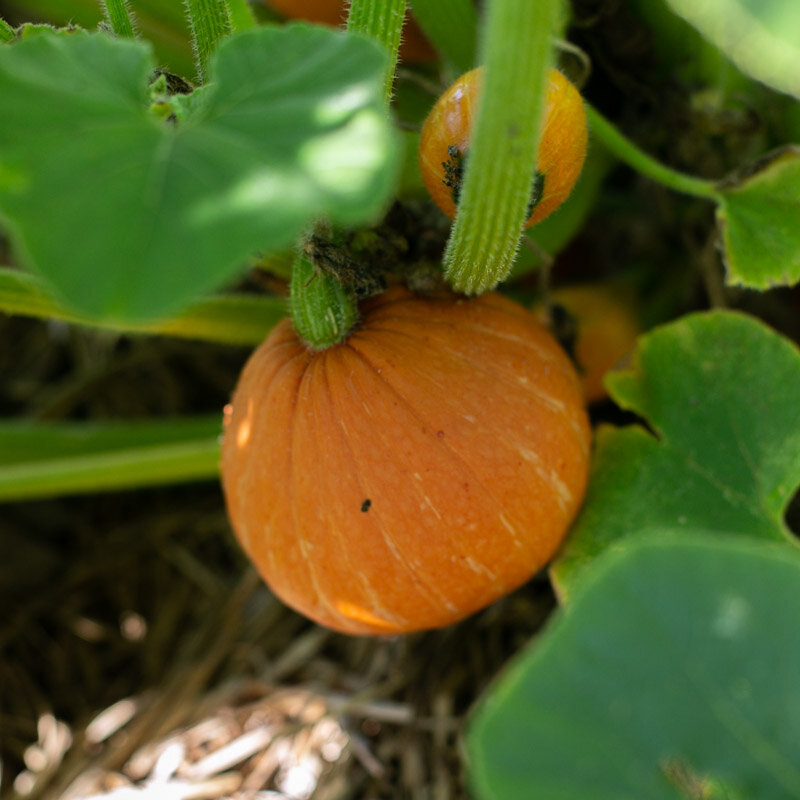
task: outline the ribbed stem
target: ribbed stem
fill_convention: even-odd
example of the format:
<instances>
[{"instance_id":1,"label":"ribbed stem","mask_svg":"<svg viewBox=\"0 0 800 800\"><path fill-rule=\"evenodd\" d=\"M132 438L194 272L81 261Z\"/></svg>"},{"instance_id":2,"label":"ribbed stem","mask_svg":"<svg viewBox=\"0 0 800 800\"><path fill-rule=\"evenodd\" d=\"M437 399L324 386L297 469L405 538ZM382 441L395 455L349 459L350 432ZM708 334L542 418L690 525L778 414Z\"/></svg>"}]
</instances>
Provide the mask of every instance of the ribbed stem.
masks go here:
<instances>
[{"instance_id":1,"label":"ribbed stem","mask_svg":"<svg viewBox=\"0 0 800 800\"><path fill-rule=\"evenodd\" d=\"M340 342L346 337L358 319L357 305L354 297L337 278L322 271L303 255L299 255L293 266L290 290L290 305L293 324L298 335L310 347L316 350L324 349Z\"/></svg>"},{"instance_id":2,"label":"ribbed stem","mask_svg":"<svg viewBox=\"0 0 800 800\"><path fill-rule=\"evenodd\" d=\"M232 28L228 6L225 0L184 0L185 7L191 31L196 64L199 82L204 83L207 78L207 68L209 60L215 51L220 41L232 32Z\"/></svg>"},{"instance_id":3,"label":"ribbed stem","mask_svg":"<svg viewBox=\"0 0 800 800\"><path fill-rule=\"evenodd\" d=\"M106 18L112 30L118 37L125 38L135 38L135 34L133 21L127 0L103 0L103 4Z\"/></svg>"},{"instance_id":4,"label":"ribbed stem","mask_svg":"<svg viewBox=\"0 0 800 800\"><path fill-rule=\"evenodd\" d=\"M559 15L559 0L493 0L488 6L485 38L481 47L482 61L485 65L485 75L470 145L457 216L445 254L445 275L455 290L469 294L478 294L492 288L507 276L514 262L528 209L535 172L548 69L551 62L551 40Z\"/></svg>"},{"instance_id":5,"label":"ribbed stem","mask_svg":"<svg viewBox=\"0 0 800 800\"><path fill-rule=\"evenodd\" d=\"M397 56L406 9L405 0L382 0L378 3L374 0L352 0L350 5L347 24L347 30L365 35L383 46L390 55L386 68L384 80L384 91L387 109L391 100L394 77L397 61Z\"/></svg>"}]
</instances>

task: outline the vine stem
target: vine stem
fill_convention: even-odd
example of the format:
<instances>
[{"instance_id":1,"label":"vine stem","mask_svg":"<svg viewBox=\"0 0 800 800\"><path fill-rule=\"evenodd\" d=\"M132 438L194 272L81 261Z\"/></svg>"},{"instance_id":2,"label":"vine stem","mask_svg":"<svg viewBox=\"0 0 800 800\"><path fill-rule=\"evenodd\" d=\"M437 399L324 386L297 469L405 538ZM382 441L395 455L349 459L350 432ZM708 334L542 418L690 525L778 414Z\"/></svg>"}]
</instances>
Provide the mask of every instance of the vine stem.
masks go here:
<instances>
[{"instance_id":1,"label":"vine stem","mask_svg":"<svg viewBox=\"0 0 800 800\"><path fill-rule=\"evenodd\" d=\"M113 33L122 38L135 38L135 33L133 21L127 0L103 0L106 17Z\"/></svg>"},{"instance_id":2,"label":"vine stem","mask_svg":"<svg viewBox=\"0 0 800 800\"><path fill-rule=\"evenodd\" d=\"M225 0L184 0L185 7L191 30L199 81L202 83L206 82L208 62L222 39L231 33L232 27L228 6Z\"/></svg>"},{"instance_id":3,"label":"vine stem","mask_svg":"<svg viewBox=\"0 0 800 800\"><path fill-rule=\"evenodd\" d=\"M516 257L534 179L542 116L544 111L546 80L552 57L551 42L559 16L559 0L493 0L487 7L486 33L480 50L485 68L484 80L471 139L458 212L444 256L445 275L455 290L468 294L479 294L492 288L508 275Z\"/></svg>"},{"instance_id":4,"label":"vine stem","mask_svg":"<svg viewBox=\"0 0 800 800\"><path fill-rule=\"evenodd\" d=\"M593 107L587 104L586 109L587 117L592 135L601 141L614 155L640 173L677 192L716 201L720 200L721 196L714 182L685 174L667 167L645 153L635 145Z\"/></svg>"}]
</instances>

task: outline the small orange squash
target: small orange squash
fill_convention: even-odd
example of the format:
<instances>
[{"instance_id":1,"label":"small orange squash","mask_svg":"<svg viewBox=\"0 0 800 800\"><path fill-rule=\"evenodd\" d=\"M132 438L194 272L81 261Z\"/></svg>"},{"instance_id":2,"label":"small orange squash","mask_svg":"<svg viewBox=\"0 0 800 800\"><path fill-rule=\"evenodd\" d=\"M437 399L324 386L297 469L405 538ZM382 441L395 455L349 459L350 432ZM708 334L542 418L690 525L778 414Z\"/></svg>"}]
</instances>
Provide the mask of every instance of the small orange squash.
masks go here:
<instances>
[{"instance_id":1,"label":"small orange squash","mask_svg":"<svg viewBox=\"0 0 800 800\"><path fill-rule=\"evenodd\" d=\"M419 141L418 158L422 179L433 200L448 217L455 219L461 184L464 159L468 153L474 119L483 82L483 67L478 67L459 77L439 98L423 124ZM586 154L588 138L586 115L580 94L567 78L556 69L550 69L548 77L543 124L538 154L536 195L531 201L531 212L525 224L527 228L540 221L558 208L570 194L582 170Z\"/></svg>"},{"instance_id":2,"label":"small orange squash","mask_svg":"<svg viewBox=\"0 0 800 800\"><path fill-rule=\"evenodd\" d=\"M643 331L638 314L638 303L635 294L624 285L606 284L577 284L554 289L550 296L550 308L560 308L572 317L571 325L574 341L571 350L579 371L586 401L591 404L609 397L604 385L605 375L624 360L634 349L638 337ZM548 313L540 306L533 311L544 325L548 322Z\"/></svg>"},{"instance_id":3,"label":"small orange squash","mask_svg":"<svg viewBox=\"0 0 800 800\"><path fill-rule=\"evenodd\" d=\"M222 482L235 535L270 587L284 602L325 626L348 633L395 634L448 625L485 606L525 582L555 554L583 498L591 437L578 378L567 356L543 326L519 305L493 292L474 299L417 296L397 286L363 305L361 322L343 343L315 352L303 345L287 320L279 324L246 364L232 400L222 447Z\"/></svg>"}]
</instances>

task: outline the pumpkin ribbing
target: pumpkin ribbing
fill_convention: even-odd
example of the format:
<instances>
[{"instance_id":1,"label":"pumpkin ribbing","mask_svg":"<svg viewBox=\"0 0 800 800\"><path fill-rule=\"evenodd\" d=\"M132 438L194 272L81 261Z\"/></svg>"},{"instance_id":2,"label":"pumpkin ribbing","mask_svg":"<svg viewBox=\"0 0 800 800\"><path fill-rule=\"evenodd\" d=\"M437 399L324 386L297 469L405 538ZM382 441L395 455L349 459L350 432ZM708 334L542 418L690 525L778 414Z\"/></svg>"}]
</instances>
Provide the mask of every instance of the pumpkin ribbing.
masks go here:
<instances>
[{"instance_id":1,"label":"pumpkin ribbing","mask_svg":"<svg viewBox=\"0 0 800 800\"><path fill-rule=\"evenodd\" d=\"M222 474L228 509L236 535L273 590L286 602L326 626L352 633L398 633L450 624L484 606L521 584L552 557L580 504L585 487L590 435L575 369L549 334L523 308L493 293L474 299L420 298L398 287L363 305L361 323L343 343L313 354L302 345L287 320L277 327L246 365L235 393L223 444Z\"/></svg>"}]
</instances>

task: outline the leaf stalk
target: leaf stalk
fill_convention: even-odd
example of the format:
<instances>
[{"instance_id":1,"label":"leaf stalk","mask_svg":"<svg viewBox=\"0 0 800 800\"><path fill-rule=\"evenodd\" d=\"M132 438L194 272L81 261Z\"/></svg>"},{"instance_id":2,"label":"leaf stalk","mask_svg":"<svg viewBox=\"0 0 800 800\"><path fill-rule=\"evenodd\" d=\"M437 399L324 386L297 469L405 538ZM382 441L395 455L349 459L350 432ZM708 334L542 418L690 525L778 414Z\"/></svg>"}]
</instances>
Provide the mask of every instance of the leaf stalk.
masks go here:
<instances>
[{"instance_id":1,"label":"leaf stalk","mask_svg":"<svg viewBox=\"0 0 800 800\"><path fill-rule=\"evenodd\" d=\"M208 62L215 51L220 41L232 32L232 25L228 6L225 0L184 0L187 15L191 32L199 82L204 83L207 79Z\"/></svg>"},{"instance_id":2,"label":"leaf stalk","mask_svg":"<svg viewBox=\"0 0 800 800\"><path fill-rule=\"evenodd\" d=\"M114 34L122 38L134 38L136 37L132 15L130 11L128 0L103 0L103 4L106 18Z\"/></svg>"},{"instance_id":3,"label":"leaf stalk","mask_svg":"<svg viewBox=\"0 0 800 800\"><path fill-rule=\"evenodd\" d=\"M488 7L485 37L480 48L485 70L483 87L476 115L457 216L444 256L445 275L455 290L468 294L479 294L492 288L509 274L518 250L534 179L548 70L552 61L551 40L558 20L559 0L493 0Z\"/></svg>"}]
</instances>

